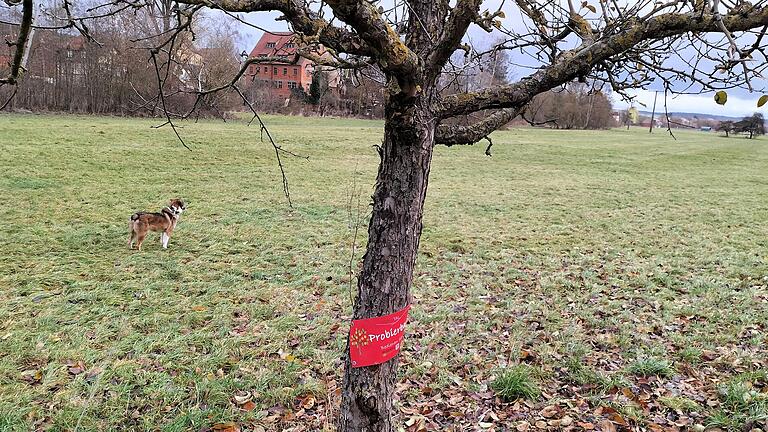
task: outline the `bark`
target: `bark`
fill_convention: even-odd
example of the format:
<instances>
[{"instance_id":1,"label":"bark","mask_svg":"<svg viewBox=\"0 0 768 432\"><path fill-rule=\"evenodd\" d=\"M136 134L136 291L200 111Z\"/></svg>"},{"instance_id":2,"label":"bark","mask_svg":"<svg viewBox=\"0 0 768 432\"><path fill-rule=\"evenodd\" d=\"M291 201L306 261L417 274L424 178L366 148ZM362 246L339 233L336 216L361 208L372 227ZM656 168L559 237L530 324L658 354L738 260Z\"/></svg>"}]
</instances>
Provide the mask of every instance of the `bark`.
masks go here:
<instances>
[{"instance_id":1,"label":"bark","mask_svg":"<svg viewBox=\"0 0 768 432\"><path fill-rule=\"evenodd\" d=\"M403 308L411 302L410 290L422 226L422 214L434 144L435 120L420 98L401 94L387 101L384 141L381 150L381 160L373 197L373 209L369 227L369 238L358 283L358 293L354 307L354 320L387 315ZM397 375L398 357L379 365L352 369L347 353L339 427L340 431L390 432L396 429L392 424L391 413ZM350 352L348 339L346 353Z\"/></svg>"},{"instance_id":2,"label":"bark","mask_svg":"<svg viewBox=\"0 0 768 432\"><path fill-rule=\"evenodd\" d=\"M33 12L34 2L31 0L23 0L22 20L19 29L19 33L15 45L15 53L11 65L11 71L7 78L0 79L0 85L5 84L16 84L21 74L22 69L25 65L28 52L31 47L28 41L33 31L32 27L33 19Z\"/></svg>"}]
</instances>

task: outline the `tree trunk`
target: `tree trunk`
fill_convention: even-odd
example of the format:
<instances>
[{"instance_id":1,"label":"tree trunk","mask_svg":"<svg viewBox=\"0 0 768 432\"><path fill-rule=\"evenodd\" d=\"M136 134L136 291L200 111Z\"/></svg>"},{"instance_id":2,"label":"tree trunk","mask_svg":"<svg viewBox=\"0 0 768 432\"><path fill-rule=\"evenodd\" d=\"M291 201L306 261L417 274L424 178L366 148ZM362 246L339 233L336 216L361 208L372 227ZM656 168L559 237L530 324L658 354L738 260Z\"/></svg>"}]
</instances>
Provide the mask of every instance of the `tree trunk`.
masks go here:
<instances>
[{"instance_id":1,"label":"tree trunk","mask_svg":"<svg viewBox=\"0 0 768 432\"><path fill-rule=\"evenodd\" d=\"M400 310L411 302L410 290L422 226L422 211L427 188L436 124L425 103L418 97L393 96L387 101L384 140L380 152L381 160L373 197L373 210L369 225L369 238L358 282L358 294L354 306L354 320L387 315ZM352 369L349 357L349 337L347 343L342 403L338 429L343 432L389 432L394 430L390 416L397 375L398 356L382 364Z\"/></svg>"}]
</instances>

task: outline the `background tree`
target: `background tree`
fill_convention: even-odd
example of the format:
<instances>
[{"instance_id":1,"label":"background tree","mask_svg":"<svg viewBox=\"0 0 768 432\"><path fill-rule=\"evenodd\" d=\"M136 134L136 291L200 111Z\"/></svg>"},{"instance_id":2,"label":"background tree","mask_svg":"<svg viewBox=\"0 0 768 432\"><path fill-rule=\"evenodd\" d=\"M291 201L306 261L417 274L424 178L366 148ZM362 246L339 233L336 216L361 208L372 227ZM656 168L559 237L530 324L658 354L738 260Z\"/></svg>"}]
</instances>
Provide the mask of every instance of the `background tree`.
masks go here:
<instances>
[{"instance_id":1,"label":"background tree","mask_svg":"<svg viewBox=\"0 0 768 432\"><path fill-rule=\"evenodd\" d=\"M384 118L385 93L382 84L384 78L380 73L379 69L374 67L368 67L364 69L355 71L347 71L342 78L342 84L344 91L341 101L345 113L349 115L360 116L372 118Z\"/></svg>"},{"instance_id":2,"label":"background tree","mask_svg":"<svg viewBox=\"0 0 768 432\"><path fill-rule=\"evenodd\" d=\"M66 7L59 3L43 2L43 8L37 12L36 24L40 26L28 40L28 61L24 68L27 77L14 88L0 88L0 98L5 102L12 91L16 92L12 107L34 110L151 115L160 114L157 74L152 63L147 61L146 49L155 43L157 32L177 25L177 16L168 9L169 2L155 4L150 8L135 11L142 19L137 19L131 8L88 21L85 35L67 28L65 14L100 6L97 2L90 0ZM199 14L195 18L195 31L174 39L174 47L160 55L159 66L170 69L165 80L167 109L175 114L190 110L200 88L212 88L229 81L240 67L234 44L237 34L230 19ZM210 95L211 103L200 104L198 113L215 114L235 106L234 94L224 95ZM19 26L1 23L14 19L16 10L0 9L0 34L11 40L17 38ZM0 75L8 74L7 61L0 61ZM5 45L0 52L0 59L5 59Z\"/></svg>"},{"instance_id":3,"label":"background tree","mask_svg":"<svg viewBox=\"0 0 768 432\"><path fill-rule=\"evenodd\" d=\"M581 83L571 83L563 89L549 91L536 96L533 101L529 103L523 115L525 119L534 124L545 124L560 129L602 129L614 126L613 112L611 100L603 91Z\"/></svg>"},{"instance_id":4,"label":"background tree","mask_svg":"<svg viewBox=\"0 0 768 432\"><path fill-rule=\"evenodd\" d=\"M728 137L730 133L734 131L734 122L732 121L721 121L715 130L720 131L725 133L726 137Z\"/></svg>"},{"instance_id":5,"label":"background tree","mask_svg":"<svg viewBox=\"0 0 768 432\"><path fill-rule=\"evenodd\" d=\"M768 27L768 6L762 1L754 4L721 0L692 2L640 0L621 2L572 3L518 0L495 10L482 9L482 0L417 0L385 2L361 0L332 0L317 3L298 0L181 0L167 8L124 0L115 0L77 17L67 8L61 26L90 36L86 25L111 10L142 9L151 16L172 14L173 19L160 19L167 32L153 36L148 54L160 83L156 100L165 108L164 83L180 66L173 58L183 51L177 48L192 40L195 15L205 7L236 13L277 11L307 43L319 43L330 49L339 68L378 67L386 81L384 138L379 149L381 160L375 185L366 249L359 275L353 313L354 319L382 316L402 309L412 301L410 291L422 227L422 218L434 146L475 144L521 113L535 96L575 80L608 83L614 92L629 97L625 90L658 81L674 92L676 82L687 81L700 90L741 86L751 89L751 82L767 65L761 42ZM347 358L339 422L341 431L392 431L392 406L398 363L397 358L375 366L354 369ZM449 94L442 93L443 75L455 75L464 66L451 63L454 52L462 50L472 62L487 53L472 48L466 35L471 25L502 36L495 49L526 53L534 64L528 72L524 67L514 71L519 81ZM15 51L8 74L0 80L0 84L15 85L22 76L24 59L32 23L34 4L33 0L4 0L8 5L22 9L14 44ZM216 91L232 91L242 96L239 80L248 64L259 59L248 59L228 85L197 90L199 101ZM484 114L471 124L450 123L450 119L480 112ZM719 33L722 37L707 37L706 33ZM523 19L505 19L508 13ZM170 113L167 124L174 126Z\"/></svg>"},{"instance_id":6,"label":"background tree","mask_svg":"<svg viewBox=\"0 0 768 432\"><path fill-rule=\"evenodd\" d=\"M765 134L765 128L763 115L760 113L755 113L751 116L744 117L741 121L736 122L733 127L735 133L745 133L749 134L749 139L752 139L757 136Z\"/></svg>"},{"instance_id":7,"label":"background tree","mask_svg":"<svg viewBox=\"0 0 768 432\"><path fill-rule=\"evenodd\" d=\"M631 123L632 119L629 110L622 110L620 113L620 118L619 120L622 125L626 126L627 130L629 130Z\"/></svg>"},{"instance_id":8,"label":"background tree","mask_svg":"<svg viewBox=\"0 0 768 432\"><path fill-rule=\"evenodd\" d=\"M307 102L317 107L319 115L323 116L329 104L331 104L335 101L328 99L331 99L333 95L329 83L328 73L322 69L318 69L313 72Z\"/></svg>"}]
</instances>

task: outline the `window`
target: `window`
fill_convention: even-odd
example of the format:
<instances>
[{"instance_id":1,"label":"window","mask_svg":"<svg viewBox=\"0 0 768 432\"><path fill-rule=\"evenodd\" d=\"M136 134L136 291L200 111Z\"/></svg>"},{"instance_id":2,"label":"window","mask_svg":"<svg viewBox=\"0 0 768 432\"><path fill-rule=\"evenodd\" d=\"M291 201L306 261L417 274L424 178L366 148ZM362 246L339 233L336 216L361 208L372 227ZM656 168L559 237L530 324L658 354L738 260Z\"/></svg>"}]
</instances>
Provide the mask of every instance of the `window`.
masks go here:
<instances>
[{"instance_id":1,"label":"window","mask_svg":"<svg viewBox=\"0 0 768 432\"><path fill-rule=\"evenodd\" d=\"M283 74L286 75L288 74L288 68L283 68Z\"/></svg>"},{"instance_id":2,"label":"window","mask_svg":"<svg viewBox=\"0 0 768 432\"><path fill-rule=\"evenodd\" d=\"M290 42L286 43L285 47L288 48L292 48L296 45L293 44L295 43Z\"/></svg>"},{"instance_id":3,"label":"window","mask_svg":"<svg viewBox=\"0 0 768 432\"><path fill-rule=\"evenodd\" d=\"M277 88L283 88L283 82L281 81L277 81Z\"/></svg>"},{"instance_id":4,"label":"window","mask_svg":"<svg viewBox=\"0 0 768 432\"><path fill-rule=\"evenodd\" d=\"M298 68L294 67L293 70L293 74L294 76L298 75Z\"/></svg>"},{"instance_id":5,"label":"window","mask_svg":"<svg viewBox=\"0 0 768 432\"><path fill-rule=\"evenodd\" d=\"M294 89L298 87L296 82L292 81L290 81L287 83L287 87L290 89Z\"/></svg>"},{"instance_id":6,"label":"window","mask_svg":"<svg viewBox=\"0 0 768 432\"><path fill-rule=\"evenodd\" d=\"M276 74L278 73L278 69L277 67L273 67L273 74L277 75Z\"/></svg>"},{"instance_id":7,"label":"window","mask_svg":"<svg viewBox=\"0 0 768 432\"><path fill-rule=\"evenodd\" d=\"M274 42L268 42L266 45L267 48L274 48L276 47L276 43Z\"/></svg>"}]
</instances>

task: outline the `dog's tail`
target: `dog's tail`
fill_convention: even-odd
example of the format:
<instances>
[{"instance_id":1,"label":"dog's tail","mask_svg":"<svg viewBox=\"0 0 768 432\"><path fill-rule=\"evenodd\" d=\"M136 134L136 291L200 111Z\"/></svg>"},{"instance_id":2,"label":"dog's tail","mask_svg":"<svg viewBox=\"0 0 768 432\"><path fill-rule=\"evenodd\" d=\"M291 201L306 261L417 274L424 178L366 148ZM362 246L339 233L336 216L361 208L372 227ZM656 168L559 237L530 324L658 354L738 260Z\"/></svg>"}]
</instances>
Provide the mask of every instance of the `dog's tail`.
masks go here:
<instances>
[{"instance_id":1,"label":"dog's tail","mask_svg":"<svg viewBox=\"0 0 768 432\"><path fill-rule=\"evenodd\" d=\"M142 212L138 212L131 215L129 222L129 231L132 232L134 231L134 225L138 220L142 214Z\"/></svg>"}]
</instances>

